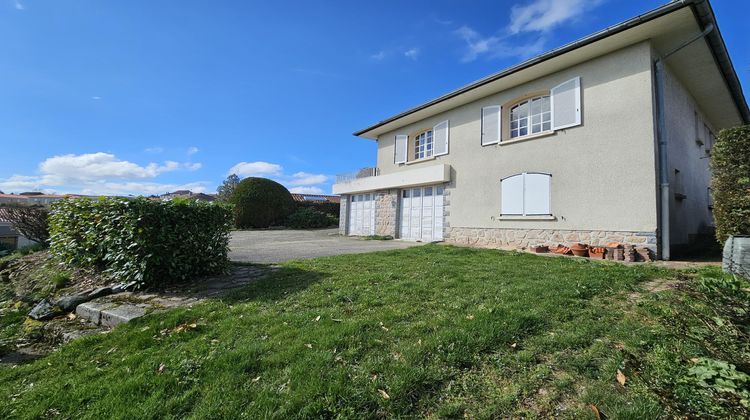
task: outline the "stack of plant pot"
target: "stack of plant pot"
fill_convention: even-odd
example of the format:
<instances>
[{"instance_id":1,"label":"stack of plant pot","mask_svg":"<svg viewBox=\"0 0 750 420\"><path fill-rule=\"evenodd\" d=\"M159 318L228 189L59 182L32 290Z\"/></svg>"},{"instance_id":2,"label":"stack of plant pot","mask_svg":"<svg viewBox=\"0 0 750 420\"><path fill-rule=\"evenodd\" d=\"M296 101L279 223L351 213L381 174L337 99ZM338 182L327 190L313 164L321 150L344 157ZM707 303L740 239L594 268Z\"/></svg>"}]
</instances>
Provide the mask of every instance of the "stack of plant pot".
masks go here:
<instances>
[{"instance_id":1,"label":"stack of plant pot","mask_svg":"<svg viewBox=\"0 0 750 420\"><path fill-rule=\"evenodd\" d=\"M612 242L604 246L593 246L582 243L576 243L568 247L559 243L556 247L550 247L543 245L537 245L529 247L529 250L534 253L544 253L549 252L564 255L573 255L581 257L588 257L592 259L604 259L616 261L633 262L650 262L654 260L652 250L646 247L639 247L637 248L633 245L626 245L616 242Z\"/></svg>"}]
</instances>

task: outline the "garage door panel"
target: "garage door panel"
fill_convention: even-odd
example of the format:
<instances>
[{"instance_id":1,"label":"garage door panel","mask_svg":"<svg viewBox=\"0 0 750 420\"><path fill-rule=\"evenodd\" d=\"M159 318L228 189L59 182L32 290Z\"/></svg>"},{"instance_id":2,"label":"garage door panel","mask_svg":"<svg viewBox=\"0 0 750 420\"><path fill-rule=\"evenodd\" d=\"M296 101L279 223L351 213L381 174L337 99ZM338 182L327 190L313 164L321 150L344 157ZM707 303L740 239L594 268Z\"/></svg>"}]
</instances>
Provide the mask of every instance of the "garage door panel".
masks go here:
<instances>
[{"instance_id":1,"label":"garage door panel","mask_svg":"<svg viewBox=\"0 0 750 420\"><path fill-rule=\"evenodd\" d=\"M373 194L359 194L351 197L351 200L349 212L349 220L350 224L349 229L349 235L360 236L372 235L374 232L374 217L375 207Z\"/></svg>"},{"instance_id":2,"label":"garage door panel","mask_svg":"<svg viewBox=\"0 0 750 420\"><path fill-rule=\"evenodd\" d=\"M406 239L429 241L442 240L443 218L443 187L429 186L403 190L401 194L401 203L400 210L401 224L400 237Z\"/></svg>"}]
</instances>

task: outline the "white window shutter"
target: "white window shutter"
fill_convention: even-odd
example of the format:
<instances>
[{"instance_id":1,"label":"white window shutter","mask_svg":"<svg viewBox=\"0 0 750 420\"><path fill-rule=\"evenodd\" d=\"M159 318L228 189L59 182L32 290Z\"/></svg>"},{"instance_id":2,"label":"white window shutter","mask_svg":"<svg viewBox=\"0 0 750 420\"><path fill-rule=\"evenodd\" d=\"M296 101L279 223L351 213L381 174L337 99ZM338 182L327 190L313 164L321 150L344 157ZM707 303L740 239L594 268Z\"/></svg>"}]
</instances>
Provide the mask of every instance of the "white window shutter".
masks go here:
<instances>
[{"instance_id":1,"label":"white window shutter","mask_svg":"<svg viewBox=\"0 0 750 420\"><path fill-rule=\"evenodd\" d=\"M408 135L396 135L395 141L394 158L394 162L397 164L406 162L407 155Z\"/></svg>"},{"instance_id":2,"label":"white window shutter","mask_svg":"<svg viewBox=\"0 0 750 420\"><path fill-rule=\"evenodd\" d=\"M501 106L490 106L482 108L481 129L481 144L484 145L496 144L500 141L501 133Z\"/></svg>"},{"instance_id":3,"label":"white window shutter","mask_svg":"<svg viewBox=\"0 0 750 420\"><path fill-rule=\"evenodd\" d=\"M581 124L581 100L580 77L577 77L552 88L551 93L552 125L553 130L557 130L579 125Z\"/></svg>"},{"instance_id":4,"label":"white window shutter","mask_svg":"<svg viewBox=\"0 0 750 420\"><path fill-rule=\"evenodd\" d=\"M501 215L524 215L524 174L519 174L503 179L501 182Z\"/></svg>"},{"instance_id":5,"label":"white window shutter","mask_svg":"<svg viewBox=\"0 0 750 420\"><path fill-rule=\"evenodd\" d=\"M433 130L434 152L434 156L446 155L449 151L449 121L445 121L441 122L434 126Z\"/></svg>"},{"instance_id":6,"label":"white window shutter","mask_svg":"<svg viewBox=\"0 0 750 420\"><path fill-rule=\"evenodd\" d=\"M547 215L551 214L550 207L550 186L551 176L547 174L535 173L526 173L524 180L524 215Z\"/></svg>"}]
</instances>

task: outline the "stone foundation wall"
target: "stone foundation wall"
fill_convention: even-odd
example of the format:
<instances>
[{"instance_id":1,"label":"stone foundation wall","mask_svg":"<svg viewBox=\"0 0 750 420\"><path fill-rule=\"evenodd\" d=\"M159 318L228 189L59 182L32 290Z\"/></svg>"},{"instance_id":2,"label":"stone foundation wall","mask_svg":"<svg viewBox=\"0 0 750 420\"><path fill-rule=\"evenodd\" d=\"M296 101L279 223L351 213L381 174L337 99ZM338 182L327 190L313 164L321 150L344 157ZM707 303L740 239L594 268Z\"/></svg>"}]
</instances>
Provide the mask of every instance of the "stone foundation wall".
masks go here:
<instances>
[{"instance_id":1,"label":"stone foundation wall","mask_svg":"<svg viewBox=\"0 0 750 420\"><path fill-rule=\"evenodd\" d=\"M343 236L347 234L348 209L349 197L348 195L340 195L340 205L339 228L339 234Z\"/></svg>"},{"instance_id":2,"label":"stone foundation wall","mask_svg":"<svg viewBox=\"0 0 750 420\"><path fill-rule=\"evenodd\" d=\"M398 198L399 190L395 189L391 190L376 191L375 204L376 211L375 216L375 235L396 237L398 222Z\"/></svg>"},{"instance_id":3,"label":"stone foundation wall","mask_svg":"<svg viewBox=\"0 0 750 420\"><path fill-rule=\"evenodd\" d=\"M618 242L624 244L630 244L641 247L647 247L656 252L657 245L655 232L607 231L546 230L538 229L476 228L467 228L447 227L444 232L445 242L476 246L504 248L524 248L535 245L544 245L553 246L560 244L568 246L578 242L596 246L604 246L610 242Z\"/></svg>"}]
</instances>

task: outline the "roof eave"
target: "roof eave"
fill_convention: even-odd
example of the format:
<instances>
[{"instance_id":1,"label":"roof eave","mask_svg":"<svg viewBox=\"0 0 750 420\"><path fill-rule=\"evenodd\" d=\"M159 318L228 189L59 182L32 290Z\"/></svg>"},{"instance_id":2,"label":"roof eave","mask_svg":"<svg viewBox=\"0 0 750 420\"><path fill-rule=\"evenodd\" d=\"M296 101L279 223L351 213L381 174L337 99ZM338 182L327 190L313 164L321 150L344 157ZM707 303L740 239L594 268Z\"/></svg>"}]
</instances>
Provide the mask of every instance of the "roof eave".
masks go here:
<instances>
[{"instance_id":1,"label":"roof eave","mask_svg":"<svg viewBox=\"0 0 750 420\"><path fill-rule=\"evenodd\" d=\"M544 62L556 57L658 18L688 6L692 6L693 13L699 21L702 28L712 23L716 29L708 35L708 43L717 64L720 68L725 81L745 123L750 122L750 112L741 87L722 37L719 32L715 16L710 6L706 0L681 0L671 2L665 5L552 50L448 93L384 120L364 129L354 132L355 136L377 140L377 135L370 134L373 130L412 114L512 74Z\"/></svg>"}]
</instances>

